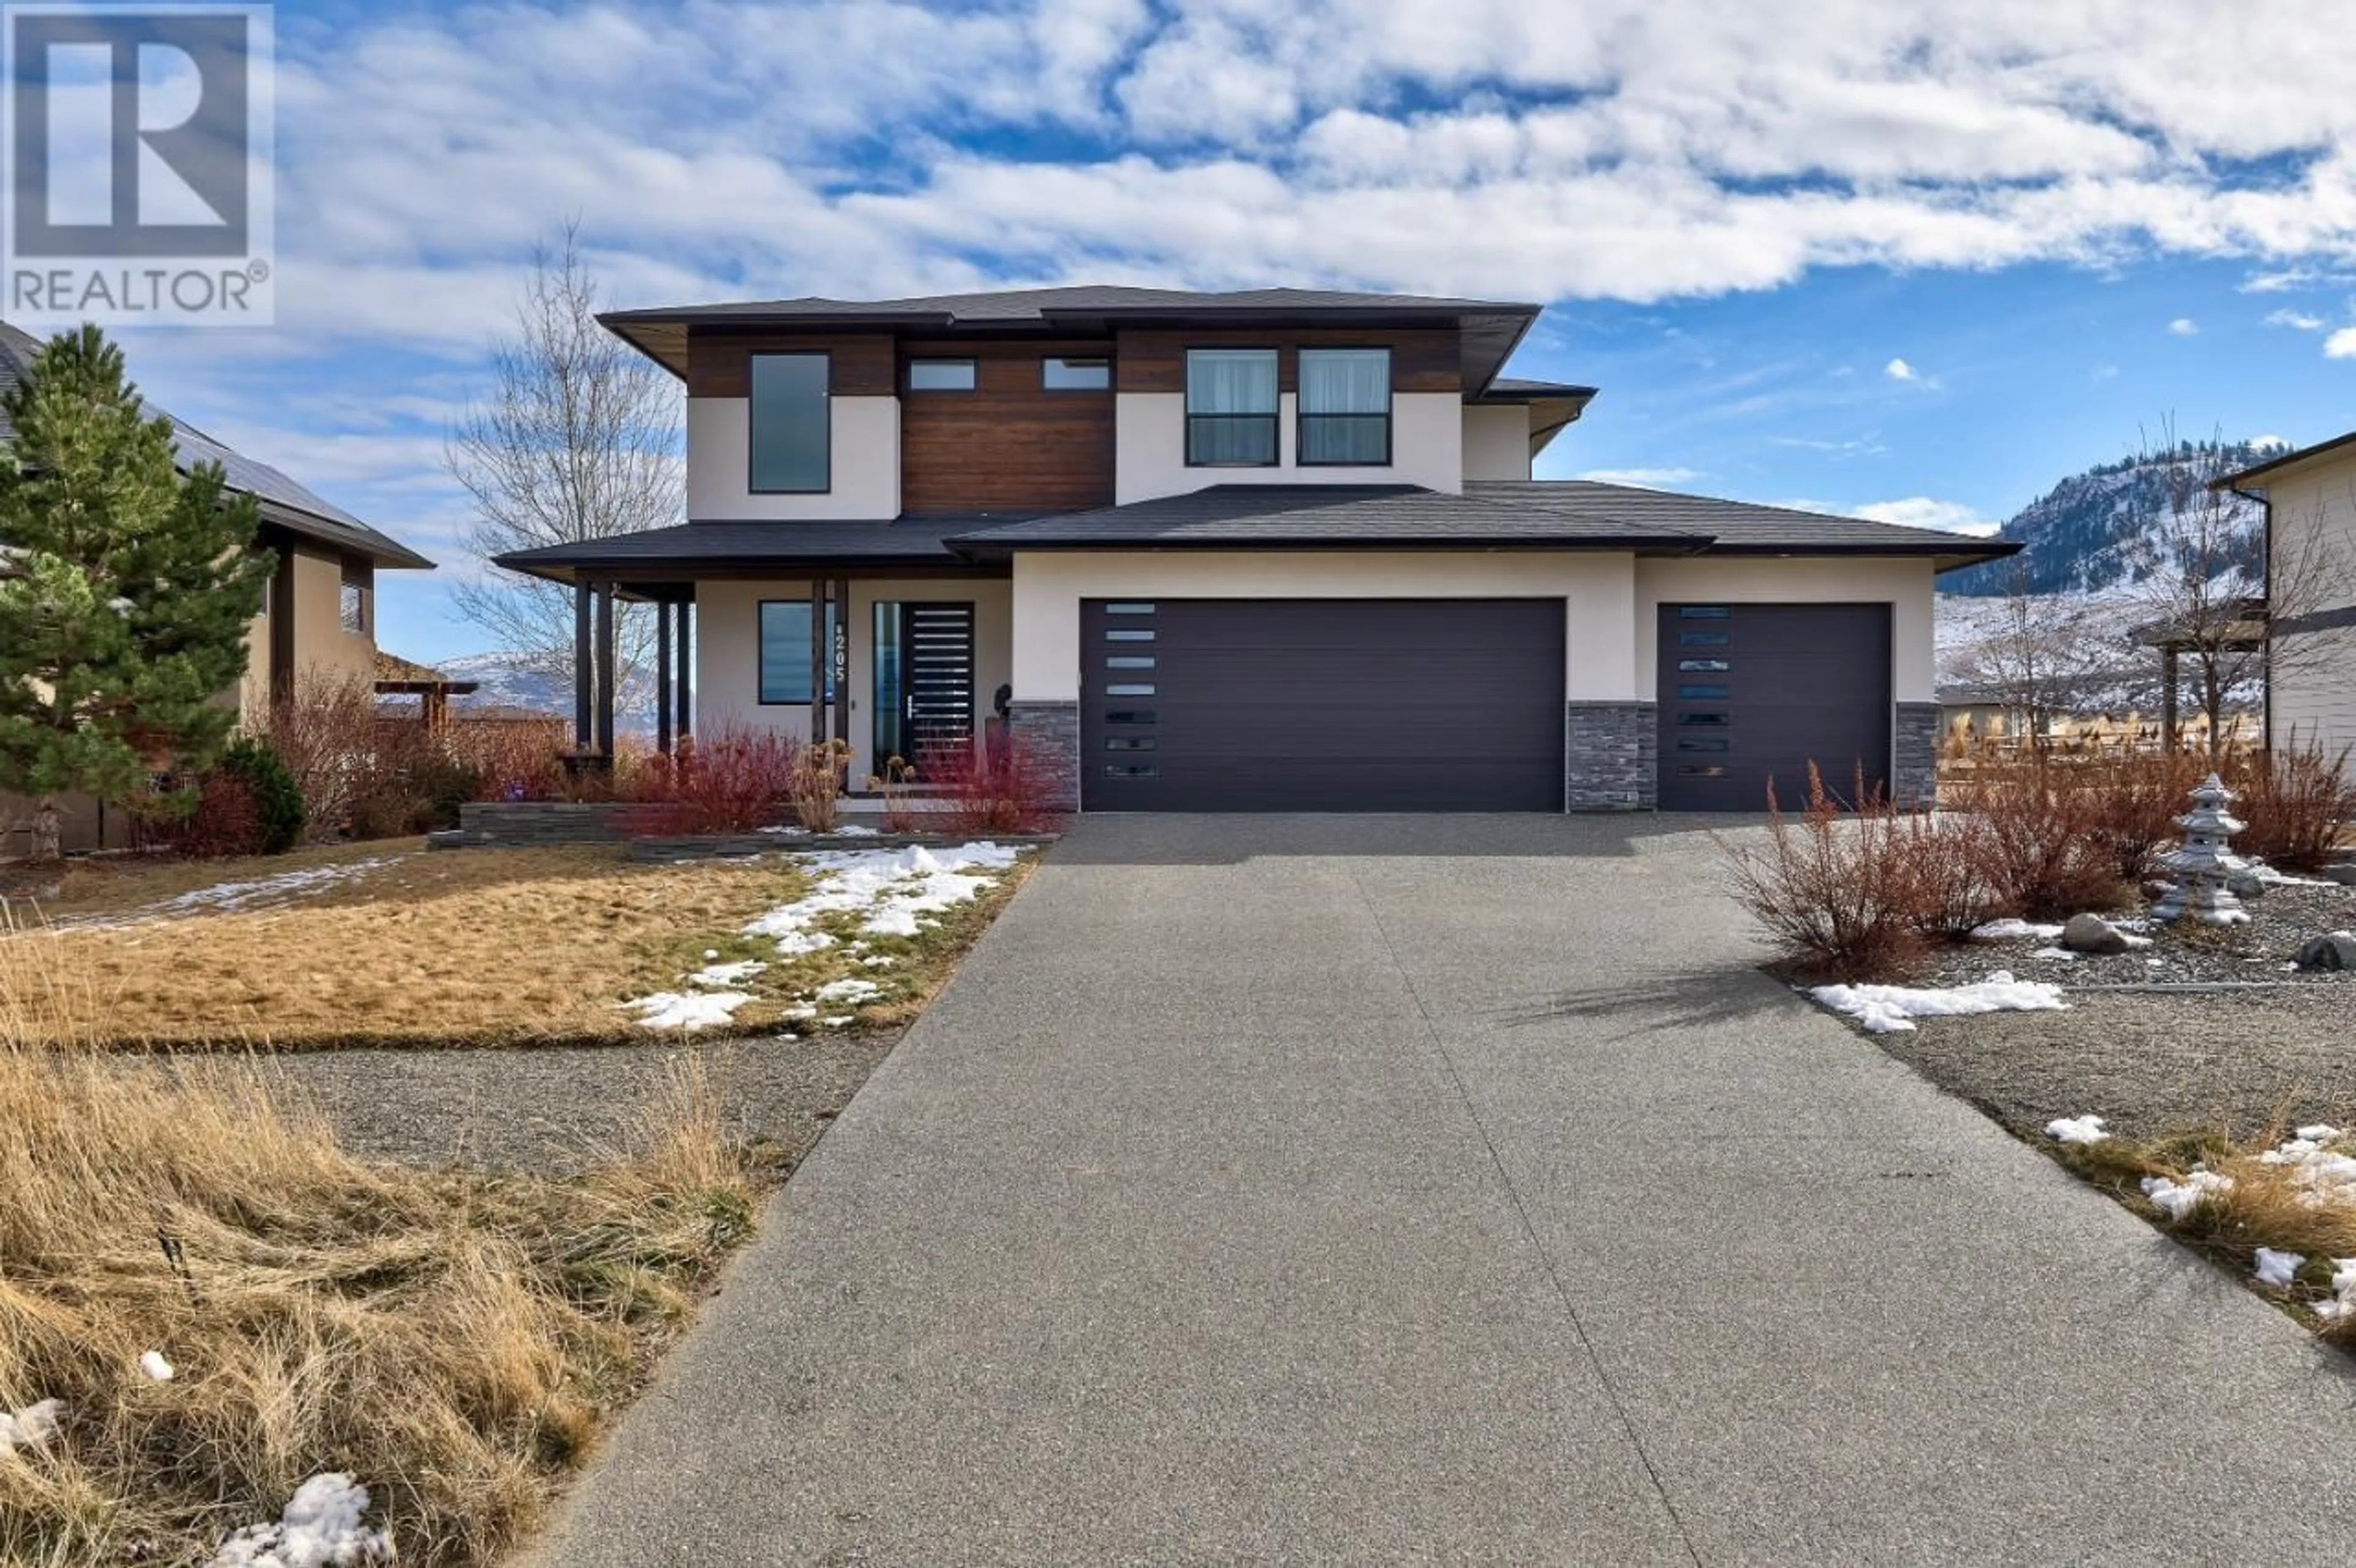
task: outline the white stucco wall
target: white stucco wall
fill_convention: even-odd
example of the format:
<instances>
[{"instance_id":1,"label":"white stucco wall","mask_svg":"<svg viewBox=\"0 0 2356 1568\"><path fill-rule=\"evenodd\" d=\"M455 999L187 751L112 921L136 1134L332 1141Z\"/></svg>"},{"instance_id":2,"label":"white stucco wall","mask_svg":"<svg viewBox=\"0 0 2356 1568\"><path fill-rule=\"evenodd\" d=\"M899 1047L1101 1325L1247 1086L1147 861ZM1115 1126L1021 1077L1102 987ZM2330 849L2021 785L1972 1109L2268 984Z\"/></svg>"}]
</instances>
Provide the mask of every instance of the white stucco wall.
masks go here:
<instances>
[{"instance_id":1,"label":"white stucco wall","mask_svg":"<svg viewBox=\"0 0 2356 1568\"><path fill-rule=\"evenodd\" d=\"M739 398L690 398L687 404L687 514L693 520L764 519L890 519L899 515L900 436L898 399L880 396L835 397L830 400L830 489L823 494L756 495L750 490L749 400Z\"/></svg>"},{"instance_id":2,"label":"white stucco wall","mask_svg":"<svg viewBox=\"0 0 2356 1568\"><path fill-rule=\"evenodd\" d=\"M1645 559L1634 562L1633 667L1637 696L1655 699L1657 607L1664 603L1887 603L1892 606L1893 701L1925 702L1935 700L1933 574L1930 560L1901 558L1704 558L1686 560Z\"/></svg>"},{"instance_id":3,"label":"white stucco wall","mask_svg":"<svg viewBox=\"0 0 2356 1568\"><path fill-rule=\"evenodd\" d=\"M1392 464L1385 467L1297 465L1297 395L1281 394L1279 418L1280 464L1270 467L1197 467L1185 464L1184 394L1124 392L1117 395L1116 499L1119 504L1192 492L1217 484L1412 484L1451 493L1462 492L1463 475L1462 399L1457 393L1395 393L1393 399Z\"/></svg>"},{"instance_id":4,"label":"white stucco wall","mask_svg":"<svg viewBox=\"0 0 2356 1568\"><path fill-rule=\"evenodd\" d=\"M2335 585L2316 596L2321 602L2290 606L2305 613L2326 613L2356 605L2356 453L2334 456L2272 482L2265 487L2272 512L2273 549L2276 569L2288 576L2314 575ZM2284 635L2275 661L2271 697L2272 739L2278 746L2319 742L2330 753L2356 744L2356 628L2337 627Z\"/></svg>"},{"instance_id":5,"label":"white stucco wall","mask_svg":"<svg viewBox=\"0 0 2356 1568\"><path fill-rule=\"evenodd\" d=\"M1633 558L1627 554L1515 551L1475 552L1042 552L1018 555L1014 567L1012 671L1015 697L1029 700L1077 700L1080 671L1080 603L1090 598L1560 598L1566 602L1566 686L1570 700L1623 699L1634 695Z\"/></svg>"},{"instance_id":6,"label":"white stucco wall","mask_svg":"<svg viewBox=\"0 0 2356 1568\"><path fill-rule=\"evenodd\" d=\"M695 730L706 739L727 728L779 732L807 741L811 731L809 704L763 706L758 699L758 605L763 600L809 601L808 581L767 580L754 581L707 581L697 584ZM852 581L850 620L849 732L853 748L851 781L859 788L876 766L872 745L873 642L873 605L880 602L972 602L976 608L976 719L986 721L992 714L991 699L998 687L1010 682L1012 595L1010 581L1001 579Z\"/></svg>"},{"instance_id":7,"label":"white stucco wall","mask_svg":"<svg viewBox=\"0 0 2356 1568\"><path fill-rule=\"evenodd\" d=\"M1529 411L1526 405L1481 406L1463 405L1462 443L1463 475L1467 481L1531 479L1530 426Z\"/></svg>"}]
</instances>

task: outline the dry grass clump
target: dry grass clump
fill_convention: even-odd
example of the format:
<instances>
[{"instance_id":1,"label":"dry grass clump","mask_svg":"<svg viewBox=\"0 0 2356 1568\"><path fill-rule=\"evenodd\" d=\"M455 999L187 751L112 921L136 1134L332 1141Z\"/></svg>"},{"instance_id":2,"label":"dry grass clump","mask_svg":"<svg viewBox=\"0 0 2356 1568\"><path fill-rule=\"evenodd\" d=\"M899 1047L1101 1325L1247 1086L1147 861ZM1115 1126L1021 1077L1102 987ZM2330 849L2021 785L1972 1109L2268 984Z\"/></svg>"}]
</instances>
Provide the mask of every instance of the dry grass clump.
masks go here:
<instances>
[{"instance_id":1,"label":"dry grass clump","mask_svg":"<svg viewBox=\"0 0 2356 1568\"><path fill-rule=\"evenodd\" d=\"M750 1231L756 1180L722 1141L715 1105L698 1083L682 1078L642 1150L610 1168L562 1182L368 1166L347 1157L316 1115L273 1101L249 1064L214 1058L149 1069L28 1040L0 1017L0 1409L61 1401L61 1431L48 1444L0 1458L0 1561L10 1563L203 1562L234 1529L275 1519L300 1483L320 1471L349 1471L367 1488L404 1564L488 1563L531 1526L551 1490L686 1318L720 1256ZM161 1351L177 1375L155 1382L138 1366L146 1351ZM52 947L58 986L79 987Z\"/></svg>"},{"instance_id":2,"label":"dry grass clump","mask_svg":"<svg viewBox=\"0 0 2356 1568\"><path fill-rule=\"evenodd\" d=\"M2062 1162L2218 1262L2280 1304L2299 1308L2298 1318L2327 1339L2356 1350L2356 1296L2334 1284L2356 1272L2356 1182L2331 1179L2294 1152L2317 1148L2317 1157L2356 1157L2356 1142L2334 1128L2293 1129L2280 1124L2246 1145L2216 1133L2198 1133L2147 1142L2112 1137L2094 1143L2058 1146ZM2260 1247L2304 1259L2286 1285L2257 1283L2254 1268ZM2175 1211L2158 1200L2166 1187L2202 1181L2201 1196ZM2292 1143L2295 1133L2330 1133L2331 1136Z\"/></svg>"}]
</instances>

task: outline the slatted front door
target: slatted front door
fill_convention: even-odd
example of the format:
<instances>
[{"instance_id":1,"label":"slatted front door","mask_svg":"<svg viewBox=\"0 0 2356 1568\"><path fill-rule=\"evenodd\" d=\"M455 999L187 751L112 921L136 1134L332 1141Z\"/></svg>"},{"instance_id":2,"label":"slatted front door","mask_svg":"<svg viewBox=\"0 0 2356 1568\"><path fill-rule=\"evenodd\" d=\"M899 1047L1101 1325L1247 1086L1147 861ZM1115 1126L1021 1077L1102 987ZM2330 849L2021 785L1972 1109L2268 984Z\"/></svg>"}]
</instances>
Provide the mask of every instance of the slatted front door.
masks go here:
<instances>
[{"instance_id":1,"label":"slatted front door","mask_svg":"<svg viewBox=\"0 0 2356 1568\"><path fill-rule=\"evenodd\" d=\"M975 732L975 605L969 602L907 602L897 606L901 623L903 744L913 758L920 758L938 749L970 745Z\"/></svg>"}]
</instances>

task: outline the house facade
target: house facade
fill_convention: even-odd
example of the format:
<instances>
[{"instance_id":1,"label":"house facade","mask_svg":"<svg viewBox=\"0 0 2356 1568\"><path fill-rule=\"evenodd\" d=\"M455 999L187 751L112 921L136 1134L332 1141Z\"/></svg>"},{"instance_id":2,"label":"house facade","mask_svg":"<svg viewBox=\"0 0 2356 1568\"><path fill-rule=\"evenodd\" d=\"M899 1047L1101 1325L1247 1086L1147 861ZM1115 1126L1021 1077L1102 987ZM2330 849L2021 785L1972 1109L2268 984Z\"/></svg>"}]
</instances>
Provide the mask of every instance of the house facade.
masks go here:
<instances>
[{"instance_id":1,"label":"house facade","mask_svg":"<svg viewBox=\"0 0 2356 1568\"><path fill-rule=\"evenodd\" d=\"M220 464L230 490L254 497L262 518L255 545L274 554L276 567L265 588L264 606L249 631L247 672L221 699L246 716L265 713L275 694L291 689L298 677L375 679L376 573L388 570L431 570L433 562L315 494L281 472L174 420L176 459L183 473L204 461ZM70 852L127 844L131 824L125 814L86 797L59 796L64 819L62 847ZM41 342L15 326L0 322L0 393L26 376ZM0 855L22 849L31 802L0 794ZM4 417L0 417L0 443L12 438ZM150 417L165 412L150 402Z\"/></svg>"},{"instance_id":2,"label":"house facade","mask_svg":"<svg viewBox=\"0 0 2356 1568\"><path fill-rule=\"evenodd\" d=\"M2264 615L2267 658L2265 731L2267 747L2315 741L2329 755L2356 746L2356 431L2323 443L2285 453L2219 482L2264 501L2265 556L2270 586L2294 578L2301 603L2279 607L2290 613Z\"/></svg>"},{"instance_id":3,"label":"house facade","mask_svg":"<svg viewBox=\"0 0 2356 1568\"><path fill-rule=\"evenodd\" d=\"M674 528L502 557L507 567L573 585L578 613L577 740L591 752L612 746L613 603L654 603L664 624L660 735L764 728L847 743L854 779L1002 731L1055 773L1083 810L1761 809L1769 780L1793 799L1812 757L1843 784L1858 772L1905 796L1931 794L1940 725L1932 659L1933 577L2012 548L1954 535L1615 485L1533 480L1533 459L1584 412L1594 389L1503 375L1538 307L1473 300L1274 290L1233 293L1073 288L867 303L806 300L612 313L604 324L681 379L687 393L687 522Z\"/></svg>"}]
</instances>

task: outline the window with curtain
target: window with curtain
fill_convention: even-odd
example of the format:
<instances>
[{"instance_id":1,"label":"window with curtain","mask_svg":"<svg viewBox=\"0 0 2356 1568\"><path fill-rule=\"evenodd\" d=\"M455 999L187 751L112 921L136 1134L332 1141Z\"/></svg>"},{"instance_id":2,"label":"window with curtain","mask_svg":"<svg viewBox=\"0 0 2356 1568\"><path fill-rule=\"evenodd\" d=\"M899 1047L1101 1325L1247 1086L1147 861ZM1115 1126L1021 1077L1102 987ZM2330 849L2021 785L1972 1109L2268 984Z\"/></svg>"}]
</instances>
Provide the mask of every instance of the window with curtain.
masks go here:
<instances>
[{"instance_id":1,"label":"window with curtain","mask_svg":"<svg viewBox=\"0 0 2356 1568\"><path fill-rule=\"evenodd\" d=\"M1391 461L1391 397L1390 352L1387 348L1303 349L1299 354L1298 463L1301 465L1388 465Z\"/></svg>"},{"instance_id":2,"label":"window with curtain","mask_svg":"<svg viewBox=\"0 0 2356 1568\"><path fill-rule=\"evenodd\" d=\"M1275 349L1191 349L1186 354L1186 462L1191 465L1271 466L1278 463L1278 357Z\"/></svg>"},{"instance_id":3,"label":"window with curtain","mask_svg":"<svg viewBox=\"0 0 2356 1568\"><path fill-rule=\"evenodd\" d=\"M759 703L766 705L802 705L811 701L811 606L808 600L762 601L758 608L758 657ZM826 618L825 701L836 700L831 653L836 625L835 607L830 603Z\"/></svg>"},{"instance_id":4,"label":"window with curtain","mask_svg":"<svg viewBox=\"0 0 2356 1568\"><path fill-rule=\"evenodd\" d=\"M763 494L826 492L830 486L830 362L827 354L755 354L749 357L750 491Z\"/></svg>"}]
</instances>

